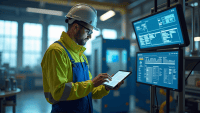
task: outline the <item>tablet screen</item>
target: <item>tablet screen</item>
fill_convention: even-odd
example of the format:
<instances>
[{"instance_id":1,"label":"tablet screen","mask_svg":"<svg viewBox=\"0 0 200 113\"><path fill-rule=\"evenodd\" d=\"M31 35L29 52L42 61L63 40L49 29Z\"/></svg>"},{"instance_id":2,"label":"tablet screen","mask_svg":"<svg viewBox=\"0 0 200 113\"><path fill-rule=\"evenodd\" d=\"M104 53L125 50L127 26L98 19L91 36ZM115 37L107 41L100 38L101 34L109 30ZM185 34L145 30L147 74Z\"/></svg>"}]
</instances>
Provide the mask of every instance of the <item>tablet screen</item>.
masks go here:
<instances>
[{"instance_id":1,"label":"tablet screen","mask_svg":"<svg viewBox=\"0 0 200 113\"><path fill-rule=\"evenodd\" d=\"M119 71L112 77L112 81L107 80L110 82L105 82L102 84L109 86L114 87L126 77L132 72Z\"/></svg>"}]
</instances>

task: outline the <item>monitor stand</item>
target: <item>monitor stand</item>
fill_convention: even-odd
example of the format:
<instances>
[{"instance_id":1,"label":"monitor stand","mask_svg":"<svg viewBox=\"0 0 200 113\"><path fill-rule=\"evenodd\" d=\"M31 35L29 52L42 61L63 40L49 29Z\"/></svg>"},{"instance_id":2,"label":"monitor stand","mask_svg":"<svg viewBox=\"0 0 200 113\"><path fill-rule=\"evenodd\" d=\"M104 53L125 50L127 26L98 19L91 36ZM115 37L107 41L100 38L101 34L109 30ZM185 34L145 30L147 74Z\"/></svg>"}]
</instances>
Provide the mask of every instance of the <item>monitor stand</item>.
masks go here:
<instances>
[{"instance_id":1,"label":"monitor stand","mask_svg":"<svg viewBox=\"0 0 200 113\"><path fill-rule=\"evenodd\" d=\"M170 105L170 89L166 89L166 113L169 113Z\"/></svg>"},{"instance_id":2,"label":"monitor stand","mask_svg":"<svg viewBox=\"0 0 200 113\"><path fill-rule=\"evenodd\" d=\"M155 90L156 86L150 86L151 91L150 95L151 93L150 98L150 102L151 100L150 105L150 113L155 113L156 109L155 111L155 108L159 107L155 105L155 92L156 94ZM166 89L166 113L169 113L170 109L170 89Z\"/></svg>"},{"instance_id":3,"label":"monitor stand","mask_svg":"<svg viewBox=\"0 0 200 113\"><path fill-rule=\"evenodd\" d=\"M154 113L155 103L155 88L157 87L153 86L150 86L150 113Z\"/></svg>"}]
</instances>

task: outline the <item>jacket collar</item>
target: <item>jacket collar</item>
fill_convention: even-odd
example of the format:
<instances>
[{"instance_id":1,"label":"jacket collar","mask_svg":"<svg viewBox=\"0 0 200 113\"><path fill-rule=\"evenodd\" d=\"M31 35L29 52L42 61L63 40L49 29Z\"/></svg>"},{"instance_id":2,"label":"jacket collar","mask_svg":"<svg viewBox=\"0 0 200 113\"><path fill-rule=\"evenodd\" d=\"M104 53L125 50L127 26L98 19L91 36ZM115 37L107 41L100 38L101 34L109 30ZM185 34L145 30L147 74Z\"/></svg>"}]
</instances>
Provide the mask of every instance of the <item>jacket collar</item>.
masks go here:
<instances>
[{"instance_id":1,"label":"jacket collar","mask_svg":"<svg viewBox=\"0 0 200 113\"><path fill-rule=\"evenodd\" d=\"M74 41L71 39L67 33L63 31L61 36L60 39L64 44L65 48L67 46L73 51L78 54L80 55L78 56L82 56L83 52L87 49L83 46L79 45Z\"/></svg>"}]
</instances>

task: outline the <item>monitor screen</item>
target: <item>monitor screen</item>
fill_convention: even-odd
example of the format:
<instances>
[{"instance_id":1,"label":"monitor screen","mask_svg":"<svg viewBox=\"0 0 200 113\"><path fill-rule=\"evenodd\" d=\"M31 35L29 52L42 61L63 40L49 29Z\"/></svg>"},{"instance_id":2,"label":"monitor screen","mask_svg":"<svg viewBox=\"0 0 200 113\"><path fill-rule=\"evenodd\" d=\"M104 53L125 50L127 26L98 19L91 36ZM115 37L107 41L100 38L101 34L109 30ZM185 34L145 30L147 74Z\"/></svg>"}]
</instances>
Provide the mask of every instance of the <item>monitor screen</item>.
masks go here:
<instances>
[{"instance_id":1,"label":"monitor screen","mask_svg":"<svg viewBox=\"0 0 200 113\"><path fill-rule=\"evenodd\" d=\"M136 82L138 82L146 84L158 86L168 88L175 90L178 90L179 72L179 66L181 62L179 62L180 58L180 51L178 50L175 51L173 50L169 51L155 52L138 52L136 58L137 73L137 77Z\"/></svg>"},{"instance_id":2,"label":"monitor screen","mask_svg":"<svg viewBox=\"0 0 200 113\"><path fill-rule=\"evenodd\" d=\"M139 46L140 50L146 50L155 49L164 48L167 46L176 47L185 46L189 45L189 38L187 33L187 29L185 25L184 15L182 14L181 7L179 4L178 6L174 7L168 9L157 13L132 22L133 26ZM181 18L181 21L178 20Z\"/></svg>"}]
</instances>

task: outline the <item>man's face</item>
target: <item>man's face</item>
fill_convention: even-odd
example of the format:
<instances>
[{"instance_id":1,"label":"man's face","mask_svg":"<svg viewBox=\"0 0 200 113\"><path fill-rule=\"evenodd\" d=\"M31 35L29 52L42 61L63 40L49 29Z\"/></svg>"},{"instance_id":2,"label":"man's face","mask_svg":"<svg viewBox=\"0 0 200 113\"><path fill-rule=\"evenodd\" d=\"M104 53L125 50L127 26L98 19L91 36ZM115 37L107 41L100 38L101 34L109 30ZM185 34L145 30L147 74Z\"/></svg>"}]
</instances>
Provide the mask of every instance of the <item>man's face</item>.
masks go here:
<instances>
[{"instance_id":1,"label":"man's face","mask_svg":"<svg viewBox=\"0 0 200 113\"><path fill-rule=\"evenodd\" d=\"M91 38L91 34L87 34L89 33L89 30L93 30L93 27L89 25L81 23L77 24L79 25L79 28L76 34L75 35L76 44L77 43L80 45L84 46L89 39Z\"/></svg>"}]
</instances>

